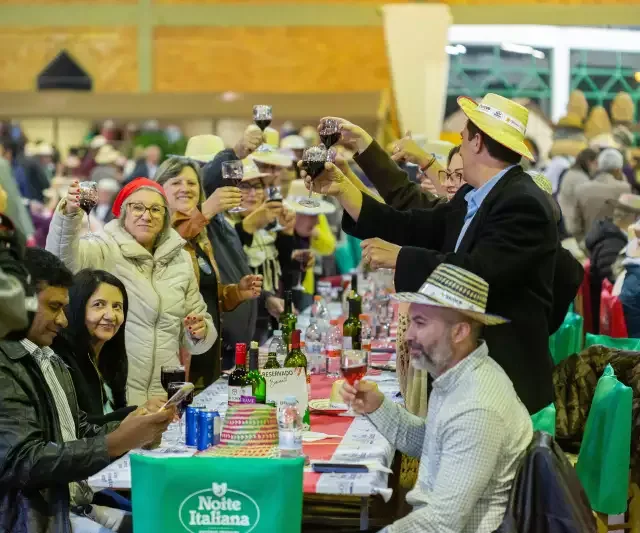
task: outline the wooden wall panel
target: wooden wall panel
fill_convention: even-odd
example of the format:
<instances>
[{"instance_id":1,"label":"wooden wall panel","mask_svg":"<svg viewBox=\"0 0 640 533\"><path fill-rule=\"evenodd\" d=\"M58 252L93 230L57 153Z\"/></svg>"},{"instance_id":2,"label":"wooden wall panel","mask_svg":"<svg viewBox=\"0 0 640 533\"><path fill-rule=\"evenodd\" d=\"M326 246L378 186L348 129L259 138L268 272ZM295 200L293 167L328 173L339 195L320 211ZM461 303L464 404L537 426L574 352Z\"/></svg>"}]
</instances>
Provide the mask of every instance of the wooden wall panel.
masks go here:
<instances>
[{"instance_id":1,"label":"wooden wall panel","mask_svg":"<svg viewBox=\"0 0 640 533\"><path fill-rule=\"evenodd\" d=\"M377 91L389 87L389 77L383 29L364 27L229 27L207 28L203 27L183 28L158 27L154 35L154 90L161 92L217 92L228 91L274 93L297 93ZM345 54L340 51L347 41L347 34L353 43Z\"/></svg>"},{"instance_id":2,"label":"wooden wall panel","mask_svg":"<svg viewBox=\"0 0 640 533\"><path fill-rule=\"evenodd\" d=\"M92 77L95 92L135 92L138 88L137 41L136 29L132 27L111 27L107 28L87 27L0 27L0 91L35 91L37 74L63 49L67 49L71 54Z\"/></svg>"}]
</instances>

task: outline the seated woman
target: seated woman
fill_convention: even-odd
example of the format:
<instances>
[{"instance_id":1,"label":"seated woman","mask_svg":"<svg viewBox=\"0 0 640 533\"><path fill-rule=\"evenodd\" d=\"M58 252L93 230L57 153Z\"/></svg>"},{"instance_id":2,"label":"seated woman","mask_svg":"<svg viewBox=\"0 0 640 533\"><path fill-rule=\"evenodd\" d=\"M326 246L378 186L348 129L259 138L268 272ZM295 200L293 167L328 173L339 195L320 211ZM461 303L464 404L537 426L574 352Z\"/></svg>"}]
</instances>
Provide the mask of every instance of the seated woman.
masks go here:
<instances>
[{"instance_id":1,"label":"seated woman","mask_svg":"<svg viewBox=\"0 0 640 533\"><path fill-rule=\"evenodd\" d=\"M69 291L69 304L66 310L68 325L55 339L52 347L68 367L73 381L79 407L85 412L90 423L100 425L113 421L121 421L131 412L135 410L136 406L127 407L126 390L128 367L125 344L125 325L129 305L125 287L119 279L105 271L85 269L77 274ZM152 398L143 406L150 411L156 411L164 404L164 398Z\"/></svg>"},{"instance_id":2,"label":"seated woman","mask_svg":"<svg viewBox=\"0 0 640 533\"><path fill-rule=\"evenodd\" d=\"M47 249L59 257L74 272L87 268L100 268L113 273L122 281L128 293L130 306L125 329L126 345L129 368L127 382L127 399L129 405L141 405L149 399L158 396L166 396L160 378L162 365L179 365L178 355L181 347L188 349L192 354L204 354L213 346L218 334L199 290L190 255L183 249L185 242L172 227L165 192L159 184L145 178L138 178L126 185L117 196L112 209L115 219L105 225L103 231L80 238L83 216L80 208L78 182L74 183L69 189L67 196L55 210L47 240Z\"/></svg>"},{"instance_id":3,"label":"seated woman","mask_svg":"<svg viewBox=\"0 0 640 533\"><path fill-rule=\"evenodd\" d=\"M262 275L244 275L237 284L223 284L220 279L219 269L214 257L213 251L217 244L209 224L212 218L240 204L241 195L240 190L234 187L220 187L206 199L201 183L201 175L199 165L191 160L180 157L170 157L159 168L154 178L166 191L173 226L187 242L185 249L190 253L201 294L213 319L216 329L221 332L222 313L234 311L242 302L260 297L262 282ZM199 391L211 384L220 376L222 364L221 353L222 335L218 335L218 339L209 351L191 360L189 368L189 378Z\"/></svg>"}]
</instances>

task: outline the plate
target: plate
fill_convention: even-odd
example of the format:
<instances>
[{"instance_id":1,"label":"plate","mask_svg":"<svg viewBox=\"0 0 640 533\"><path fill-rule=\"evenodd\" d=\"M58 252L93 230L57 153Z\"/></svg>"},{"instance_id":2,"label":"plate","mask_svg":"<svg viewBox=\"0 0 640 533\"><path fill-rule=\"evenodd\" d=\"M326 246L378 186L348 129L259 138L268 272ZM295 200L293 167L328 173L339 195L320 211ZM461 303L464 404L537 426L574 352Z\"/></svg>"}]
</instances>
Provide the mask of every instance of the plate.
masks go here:
<instances>
[{"instance_id":1,"label":"plate","mask_svg":"<svg viewBox=\"0 0 640 533\"><path fill-rule=\"evenodd\" d=\"M343 413L348 411L348 407L344 404L332 404L328 398L323 399L309 400L309 406L312 411L316 413L334 414L335 415Z\"/></svg>"}]
</instances>

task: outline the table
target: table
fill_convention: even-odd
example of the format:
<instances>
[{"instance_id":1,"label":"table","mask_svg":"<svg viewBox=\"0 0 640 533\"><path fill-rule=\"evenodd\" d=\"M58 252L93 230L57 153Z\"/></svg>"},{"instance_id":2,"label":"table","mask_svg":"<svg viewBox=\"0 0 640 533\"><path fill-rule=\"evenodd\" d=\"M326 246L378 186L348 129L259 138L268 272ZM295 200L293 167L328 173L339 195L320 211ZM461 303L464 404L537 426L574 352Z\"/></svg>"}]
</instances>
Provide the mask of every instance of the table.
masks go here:
<instances>
[{"instance_id":1,"label":"table","mask_svg":"<svg viewBox=\"0 0 640 533\"><path fill-rule=\"evenodd\" d=\"M336 416L311 414L311 431L339 435L343 438L303 443L304 452L313 460L360 461L374 461L389 469L391 465L395 449L365 417ZM368 530L368 497L379 495L388 502L393 492L388 486L388 473L377 471L361 474L317 474L306 468L304 474L303 489L306 494L344 495L361 497L360 529ZM127 490L131 488L131 476L128 453L90 478L88 483L97 490L107 488ZM197 395L195 403L217 411L223 416L227 408L227 380L222 378ZM399 385L394 372L373 372L366 379L376 381L384 394L394 401L399 401ZM168 452L167 437L172 438L178 433L178 425L173 423L165 434L161 448L148 452L141 450L132 453L148 453L161 457L189 457L195 450L177 454ZM314 374L311 378L311 399L329 397L333 379ZM375 354L371 359L377 363L389 360L390 354Z\"/></svg>"}]
</instances>

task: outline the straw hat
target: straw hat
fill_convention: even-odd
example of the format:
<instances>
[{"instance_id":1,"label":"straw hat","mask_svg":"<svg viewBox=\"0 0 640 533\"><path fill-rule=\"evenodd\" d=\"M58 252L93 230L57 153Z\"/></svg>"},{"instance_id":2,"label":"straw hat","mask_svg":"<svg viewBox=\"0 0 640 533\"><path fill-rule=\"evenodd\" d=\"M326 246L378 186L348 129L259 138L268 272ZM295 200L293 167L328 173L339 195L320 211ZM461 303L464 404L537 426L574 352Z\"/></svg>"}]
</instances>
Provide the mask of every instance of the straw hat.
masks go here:
<instances>
[{"instance_id":1,"label":"straw hat","mask_svg":"<svg viewBox=\"0 0 640 533\"><path fill-rule=\"evenodd\" d=\"M219 444L197 455L233 457L270 457L275 458L279 457L279 434L276 408L271 406L259 404L242 404L229 406L225 416Z\"/></svg>"},{"instance_id":2,"label":"straw hat","mask_svg":"<svg viewBox=\"0 0 640 533\"><path fill-rule=\"evenodd\" d=\"M572 113L568 113L568 114L558 120L556 127L572 128L580 130L584 129L583 128L583 122L580 116L576 114Z\"/></svg>"},{"instance_id":3,"label":"straw hat","mask_svg":"<svg viewBox=\"0 0 640 533\"><path fill-rule=\"evenodd\" d=\"M313 193L312 198L318 201L319 205L318 207L310 207L304 206L299 203L299 200L309 197L309 192L306 187L303 180L297 179L291 182L288 196L285 201L288 208L298 214L309 215L331 214L335 212L336 208L334 205L327 201L322 199L320 195Z\"/></svg>"},{"instance_id":4,"label":"straw hat","mask_svg":"<svg viewBox=\"0 0 640 533\"><path fill-rule=\"evenodd\" d=\"M497 325L509 322L510 321L499 316L486 313L486 305L488 297L489 285L484 279L460 267L444 263L438 265L417 293L399 293L391 295L392 299L401 302L453 309L485 325Z\"/></svg>"},{"instance_id":5,"label":"straw hat","mask_svg":"<svg viewBox=\"0 0 640 533\"><path fill-rule=\"evenodd\" d=\"M612 130L612 126L606 110L603 106L594 106L591 110L585 125L584 129L587 139L591 139L602 133L610 133Z\"/></svg>"},{"instance_id":6,"label":"straw hat","mask_svg":"<svg viewBox=\"0 0 640 533\"><path fill-rule=\"evenodd\" d=\"M482 131L497 142L528 159L534 162L534 158L524 141L528 119L528 112L527 108L513 101L493 93L488 93L479 104L470 98L462 96L457 99L458 104L466 116Z\"/></svg>"},{"instance_id":7,"label":"straw hat","mask_svg":"<svg viewBox=\"0 0 640 533\"><path fill-rule=\"evenodd\" d=\"M275 148L279 147L280 143L280 136L279 132L275 129L271 127L267 127L263 132L264 143L269 145Z\"/></svg>"},{"instance_id":8,"label":"straw hat","mask_svg":"<svg viewBox=\"0 0 640 533\"><path fill-rule=\"evenodd\" d=\"M613 202L615 206L625 211L636 214L640 214L640 195L637 195L629 193L625 193L620 195L618 199Z\"/></svg>"},{"instance_id":9,"label":"straw hat","mask_svg":"<svg viewBox=\"0 0 640 533\"><path fill-rule=\"evenodd\" d=\"M611 148L620 149L620 144L612 133L602 133L595 136L589 140L589 147L596 150L599 150L607 148Z\"/></svg>"},{"instance_id":10,"label":"straw hat","mask_svg":"<svg viewBox=\"0 0 640 533\"><path fill-rule=\"evenodd\" d=\"M611 104L611 117L614 123L620 123L627 124L633 122L635 111L635 105L631 96L625 92L619 92L614 98Z\"/></svg>"},{"instance_id":11,"label":"straw hat","mask_svg":"<svg viewBox=\"0 0 640 533\"><path fill-rule=\"evenodd\" d=\"M260 172L257 166L253 160L249 158L245 158L242 162L243 166L243 176L242 181L246 181L254 179L261 178L269 177L271 175L267 173Z\"/></svg>"},{"instance_id":12,"label":"straw hat","mask_svg":"<svg viewBox=\"0 0 640 533\"><path fill-rule=\"evenodd\" d=\"M120 156L119 152L107 144L101 147L96 154L95 159L96 164L101 165L107 165L116 163L116 162Z\"/></svg>"},{"instance_id":13,"label":"straw hat","mask_svg":"<svg viewBox=\"0 0 640 533\"><path fill-rule=\"evenodd\" d=\"M280 148L284 149L295 150L304 150L306 147L305 139L299 135L288 135L281 140L280 144Z\"/></svg>"},{"instance_id":14,"label":"straw hat","mask_svg":"<svg viewBox=\"0 0 640 533\"><path fill-rule=\"evenodd\" d=\"M557 156L564 156L577 157L579 153L588 147L587 140L575 138L568 138L566 139L558 139L553 142L549 152L549 157L553 158Z\"/></svg>"},{"instance_id":15,"label":"straw hat","mask_svg":"<svg viewBox=\"0 0 640 533\"><path fill-rule=\"evenodd\" d=\"M184 156L202 163L208 163L220 152L224 149L224 141L218 136L210 134L200 135L189 138Z\"/></svg>"},{"instance_id":16,"label":"straw hat","mask_svg":"<svg viewBox=\"0 0 640 533\"><path fill-rule=\"evenodd\" d=\"M100 135L96 135L93 139L92 138L89 145L91 149L96 149L96 150L107 144L107 140L104 136Z\"/></svg>"},{"instance_id":17,"label":"straw hat","mask_svg":"<svg viewBox=\"0 0 640 533\"><path fill-rule=\"evenodd\" d=\"M441 140L437 140L431 141L425 140L422 147L426 152L431 154L435 157L437 162L441 165L445 167L447 166L448 156L450 151L456 145L450 142Z\"/></svg>"},{"instance_id":18,"label":"straw hat","mask_svg":"<svg viewBox=\"0 0 640 533\"><path fill-rule=\"evenodd\" d=\"M569 100L567 107L567 114L574 114L578 116L583 122L586 117L588 112L589 107L588 103L584 94L581 90L576 89L570 93Z\"/></svg>"},{"instance_id":19,"label":"straw hat","mask_svg":"<svg viewBox=\"0 0 640 533\"><path fill-rule=\"evenodd\" d=\"M264 143L254 152L250 156L253 160L265 164L287 168L292 166L292 160L289 156L281 152L271 144Z\"/></svg>"}]
</instances>

